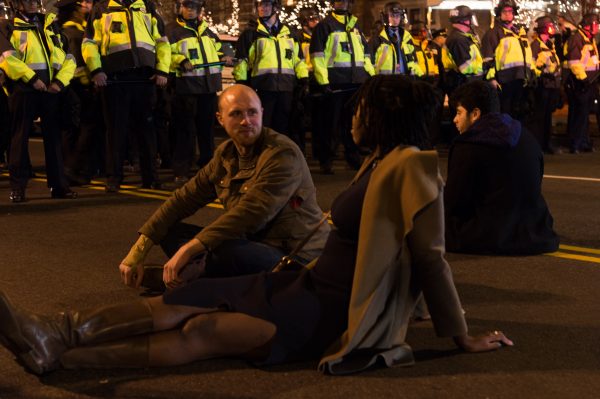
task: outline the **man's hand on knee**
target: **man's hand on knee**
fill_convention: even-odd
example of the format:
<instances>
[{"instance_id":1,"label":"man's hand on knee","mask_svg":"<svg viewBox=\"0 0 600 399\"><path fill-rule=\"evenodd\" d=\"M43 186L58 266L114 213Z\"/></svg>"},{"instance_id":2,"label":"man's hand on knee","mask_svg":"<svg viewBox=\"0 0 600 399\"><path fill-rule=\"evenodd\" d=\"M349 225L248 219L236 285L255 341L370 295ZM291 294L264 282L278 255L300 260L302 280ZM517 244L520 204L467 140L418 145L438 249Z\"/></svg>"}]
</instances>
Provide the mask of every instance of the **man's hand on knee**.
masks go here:
<instances>
[{"instance_id":1,"label":"man's hand on knee","mask_svg":"<svg viewBox=\"0 0 600 399\"><path fill-rule=\"evenodd\" d=\"M183 267L190 262L192 258L206 251L206 247L198 240L194 238L180 248L166 264L165 263L163 274L163 281L167 286L179 283L178 282L178 276Z\"/></svg>"},{"instance_id":2,"label":"man's hand on knee","mask_svg":"<svg viewBox=\"0 0 600 399\"><path fill-rule=\"evenodd\" d=\"M144 267L142 263L132 266L126 265L128 264L120 263L119 267L121 278L124 284L131 287L135 288L139 288L141 284L143 278L144 272Z\"/></svg>"},{"instance_id":3,"label":"man's hand on knee","mask_svg":"<svg viewBox=\"0 0 600 399\"><path fill-rule=\"evenodd\" d=\"M141 234L135 244L133 245L128 254L119 266L119 270L123 283L128 286L138 288L141 284L144 273L143 263L148 253L154 244L150 238L142 234Z\"/></svg>"}]
</instances>

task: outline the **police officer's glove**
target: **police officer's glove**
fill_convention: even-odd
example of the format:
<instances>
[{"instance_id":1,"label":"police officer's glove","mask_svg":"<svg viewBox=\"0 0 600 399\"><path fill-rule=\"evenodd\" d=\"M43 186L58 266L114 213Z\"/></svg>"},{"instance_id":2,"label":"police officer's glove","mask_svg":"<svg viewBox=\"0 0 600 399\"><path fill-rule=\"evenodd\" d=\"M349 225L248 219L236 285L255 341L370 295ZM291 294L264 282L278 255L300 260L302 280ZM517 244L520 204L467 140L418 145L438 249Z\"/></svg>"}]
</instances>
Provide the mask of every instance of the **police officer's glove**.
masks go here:
<instances>
[{"instance_id":1,"label":"police officer's glove","mask_svg":"<svg viewBox=\"0 0 600 399\"><path fill-rule=\"evenodd\" d=\"M333 91L328 83L323 85L319 85L321 86L319 87L322 94L328 95L333 93Z\"/></svg>"},{"instance_id":2,"label":"police officer's glove","mask_svg":"<svg viewBox=\"0 0 600 399\"><path fill-rule=\"evenodd\" d=\"M302 78L298 80L300 97L303 98L307 97L309 94L309 79L307 78Z\"/></svg>"},{"instance_id":3,"label":"police officer's glove","mask_svg":"<svg viewBox=\"0 0 600 399\"><path fill-rule=\"evenodd\" d=\"M32 86L35 90L44 92L47 91L47 87L44 82L41 79L37 78L33 78L36 79L32 82L31 83Z\"/></svg>"},{"instance_id":4,"label":"police officer's glove","mask_svg":"<svg viewBox=\"0 0 600 399\"><path fill-rule=\"evenodd\" d=\"M186 59L180 63L180 68L185 72L190 72L194 69L192 63L187 59Z\"/></svg>"},{"instance_id":5,"label":"police officer's glove","mask_svg":"<svg viewBox=\"0 0 600 399\"><path fill-rule=\"evenodd\" d=\"M95 87L103 87L107 85L107 75L103 72L97 72L92 78L93 84L94 82Z\"/></svg>"}]
</instances>

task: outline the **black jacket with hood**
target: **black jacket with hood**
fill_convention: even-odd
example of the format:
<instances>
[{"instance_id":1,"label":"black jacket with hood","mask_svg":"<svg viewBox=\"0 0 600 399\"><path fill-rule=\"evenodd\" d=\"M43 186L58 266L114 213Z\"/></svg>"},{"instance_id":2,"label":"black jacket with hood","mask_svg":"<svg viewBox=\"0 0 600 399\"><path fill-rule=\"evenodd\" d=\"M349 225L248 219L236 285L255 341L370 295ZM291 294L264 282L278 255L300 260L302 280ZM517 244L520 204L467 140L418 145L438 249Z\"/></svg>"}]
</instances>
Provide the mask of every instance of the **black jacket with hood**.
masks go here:
<instances>
[{"instance_id":1,"label":"black jacket with hood","mask_svg":"<svg viewBox=\"0 0 600 399\"><path fill-rule=\"evenodd\" d=\"M538 254L558 250L559 239L553 229L553 220L541 192L544 162L542 151L534 137L515 120L506 114L490 113L482 116L468 131L456 138L450 149L448 164L448 176L445 191L446 247L449 252L457 252L514 255Z\"/></svg>"}]
</instances>

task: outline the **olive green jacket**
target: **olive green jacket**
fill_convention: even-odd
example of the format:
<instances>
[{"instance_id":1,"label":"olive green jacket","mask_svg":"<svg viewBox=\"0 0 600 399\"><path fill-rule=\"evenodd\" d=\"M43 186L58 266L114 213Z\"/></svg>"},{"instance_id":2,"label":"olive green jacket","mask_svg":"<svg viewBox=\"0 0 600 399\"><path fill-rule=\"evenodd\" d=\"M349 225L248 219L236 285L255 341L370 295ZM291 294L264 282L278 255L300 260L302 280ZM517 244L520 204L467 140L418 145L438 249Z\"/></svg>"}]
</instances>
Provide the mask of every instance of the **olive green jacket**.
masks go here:
<instances>
[{"instance_id":1,"label":"olive green jacket","mask_svg":"<svg viewBox=\"0 0 600 399\"><path fill-rule=\"evenodd\" d=\"M192 215L198 210L217 198L224 207L226 211L201 231L196 238L210 250L229 239L247 239L260 242L279 248L288 254L322 219L323 213L316 201L316 190L302 151L290 139L264 127L256 144L253 158L240 167L237 149L231 139L224 142L216 150L213 158L196 176L172 195L140 229L139 233L146 235L155 243L159 243L175 223ZM320 255L330 228L325 222L297 255L308 260Z\"/></svg>"}]
</instances>

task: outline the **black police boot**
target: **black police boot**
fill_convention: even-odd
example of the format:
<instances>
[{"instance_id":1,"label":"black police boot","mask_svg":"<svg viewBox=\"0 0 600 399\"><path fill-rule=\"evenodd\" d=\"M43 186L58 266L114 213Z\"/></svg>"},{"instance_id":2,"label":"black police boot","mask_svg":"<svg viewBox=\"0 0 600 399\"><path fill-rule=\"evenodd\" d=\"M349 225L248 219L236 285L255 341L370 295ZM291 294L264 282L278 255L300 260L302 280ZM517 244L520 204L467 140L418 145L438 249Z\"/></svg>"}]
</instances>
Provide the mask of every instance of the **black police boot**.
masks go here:
<instances>
[{"instance_id":1,"label":"black police boot","mask_svg":"<svg viewBox=\"0 0 600 399\"><path fill-rule=\"evenodd\" d=\"M14 203L18 203L25 202L26 200L25 194L25 190L23 189L13 189L10 194L9 197L10 201Z\"/></svg>"},{"instance_id":2,"label":"black police boot","mask_svg":"<svg viewBox=\"0 0 600 399\"><path fill-rule=\"evenodd\" d=\"M51 198L56 199L76 199L78 195L77 192L73 191L68 188L56 188L54 187L50 189L51 193Z\"/></svg>"}]
</instances>

